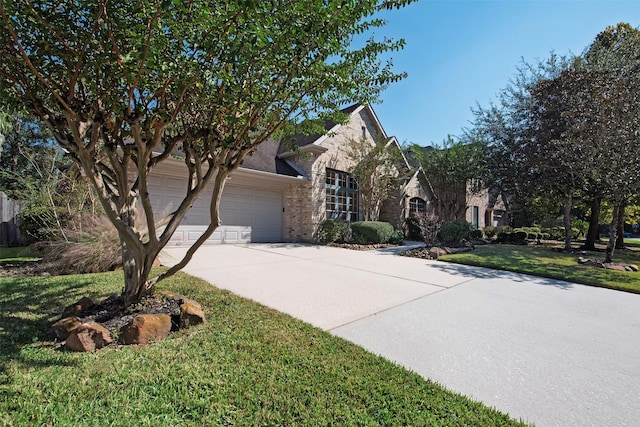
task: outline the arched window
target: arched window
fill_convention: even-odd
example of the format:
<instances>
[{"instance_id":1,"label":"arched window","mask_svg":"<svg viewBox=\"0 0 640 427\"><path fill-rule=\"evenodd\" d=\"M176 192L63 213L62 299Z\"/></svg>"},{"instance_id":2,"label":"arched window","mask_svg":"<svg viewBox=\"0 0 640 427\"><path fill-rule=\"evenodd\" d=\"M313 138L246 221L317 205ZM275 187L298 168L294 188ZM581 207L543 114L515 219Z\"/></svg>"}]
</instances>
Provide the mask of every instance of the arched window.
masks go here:
<instances>
[{"instance_id":1,"label":"arched window","mask_svg":"<svg viewBox=\"0 0 640 427\"><path fill-rule=\"evenodd\" d=\"M424 199L418 197L414 197L409 200L409 214L411 215L422 214L426 212L426 203Z\"/></svg>"}]
</instances>

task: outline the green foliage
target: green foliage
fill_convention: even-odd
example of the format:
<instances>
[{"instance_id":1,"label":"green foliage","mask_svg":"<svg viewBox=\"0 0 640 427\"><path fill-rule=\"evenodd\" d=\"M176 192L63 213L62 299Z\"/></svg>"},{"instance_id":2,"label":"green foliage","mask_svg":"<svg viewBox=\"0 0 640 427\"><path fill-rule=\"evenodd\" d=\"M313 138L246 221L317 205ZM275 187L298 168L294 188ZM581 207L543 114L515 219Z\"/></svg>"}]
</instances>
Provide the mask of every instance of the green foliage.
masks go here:
<instances>
[{"instance_id":1,"label":"green foliage","mask_svg":"<svg viewBox=\"0 0 640 427\"><path fill-rule=\"evenodd\" d=\"M587 266L578 264L576 255L552 251L550 246L546 245L527 246L523 245L485 245L476 247L473 252L441 256L439 260L469 265L480 266L500 270L504 270L561 280L572 283L576 283L626 291L640 294L640 274L636 273L614 271L592 266ZM638 251L620 251L620 263L638 264ZM591 252L585 256L592 259L602 256L601 252ZM557 243L554 247L561 247Z\"/></svg>"},{"instance_id":2,"label":"green foliage","mask_svg":"<svg viewBox=\"0 0 640 427\"><path fill-rule=\"evenodd\" d=\"M463 240L468 238L472 228L471 224L465 221L449 221L443 223L440 229L439 234L439 239L444 243L458 243Z\"/></svg>"},{"instance_id":3,"label":"green foliage","mask_svg":"<svg viewBox=\"0 0 640 427\"><path fill-rule=\"evenodd\" d=\"M359 221L351 223L352 237L352 242L359 244L375 244L388 243L393 238L395 234L393 226L389 223L376 221Z\"/></svg>"},{"instance_id":4,"label":"green foliage","mask_svg":"<svg viewBox=\"0 0 640 427\"><path fill-rule=\"evenodd\" d=\"M409 150L409 156L418 160L425 174L420 177L427 180L426 184L434 194L435 201L432 205L436 216L445 221L455 220L464 216L466 208L466 197L469 183L476 184L468 188L473 192L479 192L485 187L484 183L489 173L486 161L487 154L485 145L476 139L464 140L455 140L450 137L439 147L422 147L414 144Z\"/></svg>"},{"instance_id":5,"label":"green foliage","mask_svg":"<svg viewBox=\"0 0 640 427\"><path fill-rule=\"evenodd\" d=\"M57 230L61 221L66 224L67 220L64 210L53 208L49 206L32 206L24 209L18 214L20 225L20 232L25 239L27 244L48 240L53 238L55 234L55 230Z\"/></svg>"},{"instance_id":6,"label":"green foliage","mask_svg":"<svg viewBox=\"0 0 640 427\"><path fill-rule=\"evenodd\" d=\"M349 170L350 175L357 181L362 215L364 221L378 221L381 205L392 193L402 178L398 166L403 162L400 147L395 144L387 144L388 140L383 140L380 135L374 135L375 142L365 138L353 139L348 141L345 152L347 157L353 165Z\"/></svg>"},{"instance_id":7,"label":"green foliage","mask_svg":"<svg viewBox=\"0 0 640 427\"><path fill-rule=\"evenodd\" d=\"M401 245L403 243L404 237L404 233L400 230L394 230L394 231L391 237L388 242L389 243L397 245Z\"/></svg>"},{"instance_id":8,"label":"green foliage","mask_svg":"<svg viewBox=\"0 0 640 427\"><path fill-rule=\"evenodd\" d=\"M409 240L422 241L431 244L436 242L438 233L440 229L442 222L438 217L433 214L421 213L413 214L405 219L404 227L405 233Z\"/></svg>"},{"instance_id":9,"label":"green foliage","mask_svg":"<svg viewBox=\"0 0 640 427\"><path fill-rule=\"evenodd\" d=\"M419 219L416 215L410 215L409 217L405 218L403 227L405 231L406 236L408 240L417 241L422 240L422 237Z\"/></svg>"},{"instance_id":10,"label":"green foliage","mask_svg":"<svg viewBox=\"0 0 640 427\"><path fill-rule=\"evenodd\" d=\"M563 227L552 227L548 229L544 229L543 231L549 234L551 239L560 241L565 239L565 231Z\"/></svg>"},{"instance_id":11,"label":"green foliage","mask_svg":"<svg viewBox=\"0 0 640 427\"><path fill-rule=\"evenodd\" d=\"M491 239L497 235L498 231L497 232L497 227L493 226L486 226L483 230L484 234L487 238Z\"/></svg>"},{"instance_id":12,"label":"green foliage","mask_svg":"<svg viewBox=\"0 0 640 427\"><path fill-rule=\"evenodd\" d=\"M483 231L481 230L475 229L470 231L468 237L472 240L477 240L483 238Z\"/></svg>"},{"instance_id":13,"label":"green foliage","mask_svg":"<svg viewBox=\"0 0 640 427\"><path fill-rule=\"evenodd\" d=\"M573 239L577 239L581 238L585 236L588 230L589 226L589 222L584 220L578 219L574 219L572 222Z\"/></svg>"},{"instance_id":14,"label":"green foliage","mask_svg":"<svg viewBox=\"0 0 640 427\"><path fill-rule=\"evenodd\" d=\"M351 228L351 224L349 221L339 220L325 220L320 225L318 231L318 241L324 244L337 242L339 243L343 243L351 241L352 233Z\"/></svg>"},{"instance_id":15,"label":"green foliage","mask_svg":"<svg viewBox=\"0 0 640 427\"><path fill-rule=\"evenodd\" d=\"M156 283L142 267L159 254L204 189L213 188L212 199L217 200L224 181L260 143L285 130L295 130L298 124L319 126L327 119L335 119L343 105L375 102L387 86L404 78L406 73L394 71L390 53L403 49L404 41L379 36L386 22L377 13L409 4L411 0L393 1L363 0L344 8L344 2L308 0L289 2L226 2L217 5L207 0L174 1L138 0L44 2L0 1L0 109L11 111L28 111L47 124L58 143L94 185L97 196L130 254L140 262L125 264L126 284L123 296L134 298L142 287ZM156 218L147 189L149 171L172 156L178 147L184 154L184 165L190 178L177 209L164 218ZM191 250L195 250L212 234L218 222L216 208L211 224ZM157 280L176 273L188 261L189 254ZM134 217L139 205L144 210L145 228ZM160 236L154 224L164 223Z\"/></svg>"}]
</instances>

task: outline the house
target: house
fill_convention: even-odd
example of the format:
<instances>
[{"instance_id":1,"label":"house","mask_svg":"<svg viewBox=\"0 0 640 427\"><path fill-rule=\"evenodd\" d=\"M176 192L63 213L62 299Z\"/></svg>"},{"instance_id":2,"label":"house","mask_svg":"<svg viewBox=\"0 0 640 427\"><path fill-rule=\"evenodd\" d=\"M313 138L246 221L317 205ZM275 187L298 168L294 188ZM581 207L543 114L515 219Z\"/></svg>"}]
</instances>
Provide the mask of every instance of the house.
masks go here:
<instances>
[{"instance_id":1,"label":"house","mask_svg":"<svg viewBox=\"0 0 640 427\"><path fill-rule=\"evenodd\" d=\"M346 152L350 141L361 138L373 144L383 144L390 149L402 151L395 137L389 137L385 132L373 109L367 105L354 104L342 111L350 117L345 124L326 123L326 134L295 136L296 149L287 149L288 145L279 140L268 140L258 146L257 150L245 159L240 168L230 174L222 195L220 205L221 224L207 241L207 244L261 242L313 242L316 238L319 225L326 219L361 220L361 209L358 185L348 172L354 164ZM383 203L380 212L380 220L389 222L400 229L405 219L413 212L426 212L433 197L420 178L421 171L412 167L404 156L398 167L399 180L391 196ZM180 160L170 160L160 163L150 176L149 191L156 217L167 214L174 210L182 200L186 181L186 168ZM205 230L209 221L209 206L211 190L204 192L195 203L171 239L169 245L191 245Z\"/></svg>"}]
</instances>

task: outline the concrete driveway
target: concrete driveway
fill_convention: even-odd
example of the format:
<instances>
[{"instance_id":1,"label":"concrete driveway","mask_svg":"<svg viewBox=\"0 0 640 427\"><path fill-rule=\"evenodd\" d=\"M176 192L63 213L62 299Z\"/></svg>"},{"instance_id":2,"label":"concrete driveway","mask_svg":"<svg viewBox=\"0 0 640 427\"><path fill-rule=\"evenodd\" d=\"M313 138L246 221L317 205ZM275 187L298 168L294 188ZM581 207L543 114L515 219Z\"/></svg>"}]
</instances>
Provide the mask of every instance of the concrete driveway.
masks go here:
<instances>
[{"instance_id":1,"label":"concrete driveway","mask_svg":"<svg viewBox=\"0 0 640 427\"><path fill-rule=\"evenodd\" d=\"M185 270L218 286L296 317L364 347L445 386L538 426L637 426L640 409L640 295L485 269L396 256L392 250L362 252L336 248L288 244L252 244L201 247ZM166 249L163 260L167 264L185 253L185 248Z\"/></svg>"}]
</instances>

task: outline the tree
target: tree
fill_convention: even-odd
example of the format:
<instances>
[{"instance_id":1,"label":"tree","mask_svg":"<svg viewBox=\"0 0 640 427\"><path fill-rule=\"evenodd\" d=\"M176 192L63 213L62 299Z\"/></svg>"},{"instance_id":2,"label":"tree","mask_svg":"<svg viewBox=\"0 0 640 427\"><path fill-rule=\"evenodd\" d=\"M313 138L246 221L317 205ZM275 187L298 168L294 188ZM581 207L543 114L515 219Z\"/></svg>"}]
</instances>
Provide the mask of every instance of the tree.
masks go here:
<instances>
[{"instance_id":1,"label":"tree","mask_svg":"<svg viewBox=\"0 0 640 427\"><path fill-rule=\"evenodd\" d=\"M46 0L0 0L0 99L7 111L28 110L45 123L58 143L91 181L105 212L121 238L124 276L123 302L127 306L151 292L156 282L182 269L219 224L218 206L227 176L263 141L288 127L305 121L308 131L318 131L326 118L338 119L339 108L346 103L375 101L386 86L405 75L393 71L391 62L381 63L380 55L403 48L403 41L369 39L354 49L354 37L386 24L374 16L381 10L403 7L412 0L360 1L345 7L341 1L251 2L247 1L216 3L200 0L82 0L70 2L54 2ZM210 226L177 265L150 279L151 265L204 188L211 186ZM188 177L181 205L164 218L155 218L148 192L148 174L160 163L177 154L182 156ZM144 220L136 221L139 205Z\"/></svg>"},{"instance_id":2,"label":"tree","mask_svg":"<svg viewBox=\"0 0 640 427\"><path fill-rule=\"evenodd\" d=\"M392 193L401 178L402 169L401 164L402 157L400 147L392 140L375 143L364 138L350 140L346 148L347 158L355 165L349 169L349 173L357 181L360 198L360 205L364 221L378 221L381 207L383 203Z\"/></svg>"},{"instance_id":3,"label":"tree","mask_svg":"<svg viewBox=\"0 0 640 427\"><path fill-rule=\"evenodd\" d=\"M415 146L411 148L411 155L417 159L424 172L428 187L433 195L432 203L436 217L443 221L465 220L466 211L467 191L478 192L485 188L485 183L487 174L486 161L486 154L483 144L474 140L466 142L453 140L450 136L440 147L430 147L426 148Z\"/></svg>"},{"instance_id":4,"label":"tree","mask_svg":"<svg viewBox=\"0 0 640 427\"><path fill-rule=\"evenodd\" d=\"M552 173L556 166L540 170L546 163L546 153L537 146L540 141L551 142L551 137L557 126L546 129L541 123L555 117L541 105L541 100L535 100L532 91L543 81L553 81L566 67L569 62L568 58L553 54L545 60L533 64L523 63L518 67L518 71L508 86L499 92L497 101L484 108L479 105L473 110L475 118L472 128L464 130L467 138L481 142L485 147L488 174L486 185L501 192L509 211L513 212L516 206L527 209L535 199L538 205L554 205L559 195L557 191L550 191L550 187L559 182L556 174ZM537 134L536 130L547 130L547 135ZM537 117L533 112L536 107L538 112Z\"/></svg>"},{"instance_id":5,"label":"tree","mask_svg":"<svg viewBox=\"0 0 640 427\"><path fill-rule=\"evenodd\" d=\"M590 92L580 94L590 102L583 110L582 118L589 123L590 137L598 142L601 148L598 159L601 166L599 178L605 197L613 203L614 208L606 254L605 262L612 262L617 238L620 219L624 217L624 206L640 192L640 165L637 160L640 156L640 67L640 31L623 22L613 27L608 27L598 35L583 55L584 61L578 65L590 76Z\"/></svg>"}]
</instances>

